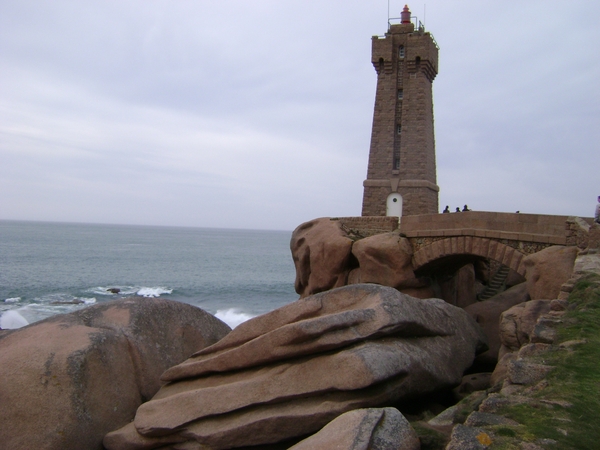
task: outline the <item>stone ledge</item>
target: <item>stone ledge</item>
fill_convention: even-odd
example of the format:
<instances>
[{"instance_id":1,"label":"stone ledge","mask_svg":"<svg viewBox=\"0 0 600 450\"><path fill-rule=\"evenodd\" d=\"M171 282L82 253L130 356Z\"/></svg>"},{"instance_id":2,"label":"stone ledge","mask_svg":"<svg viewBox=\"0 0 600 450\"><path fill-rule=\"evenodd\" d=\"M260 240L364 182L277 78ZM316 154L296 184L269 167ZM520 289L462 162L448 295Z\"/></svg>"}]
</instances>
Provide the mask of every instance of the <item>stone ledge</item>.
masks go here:
<instances>
[{"instance_id":1,"label":"stone ledge","mask_svg":"<svg viewBox=\"0 0 600 450\"><path fill-rule=\"evenodd\" d=\"M442 237L471 236L492 239L501 239L549 244L562 245L566 245L566 237L562 236L556 236L543 234L519 233L480 229L468 228L447 229L427 230L406 230L401 223L400 228L401 232L409 238L424 237Z\"/></svg>"}]
</instances>

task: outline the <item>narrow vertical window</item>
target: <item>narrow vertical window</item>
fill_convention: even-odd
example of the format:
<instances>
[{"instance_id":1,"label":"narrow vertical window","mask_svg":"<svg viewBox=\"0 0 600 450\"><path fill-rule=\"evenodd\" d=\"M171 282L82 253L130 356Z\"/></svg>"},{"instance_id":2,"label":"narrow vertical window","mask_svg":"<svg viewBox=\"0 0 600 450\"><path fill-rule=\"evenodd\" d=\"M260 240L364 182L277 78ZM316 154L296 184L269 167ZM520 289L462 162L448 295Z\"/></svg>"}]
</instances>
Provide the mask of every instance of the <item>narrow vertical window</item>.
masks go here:
<instances>
[{"instance_id":1,"label":"narrow vertical window","mask_svg":"<svg viewBox=\"0 0 600 450\"><path fill-rule=\"evenodd\" d=\"M397 98L400 100L404 99L403 98L403 90L401 89L398 90L398 94Z\"/></svg>"},{"instance_id":2,"label":"narrow vertical window","mask_svg":"<svg viewBox=\"0 0 600 450\"><path fill-rule=\"evenodd\" d=\"M393 166L393 170L399 170L400 166L400 159L399 155L395 155L394 158Z\"/></svg>"},{"instance_id":3,"label":"narrow vertical window","mask_svg":"<svg viewBox=\"0 0 600 450\"><path fill-rule=\"evenodd\" d=\"M402 128L401 129L401 124L397 124L397 134L401 134Z\"/></svg>"},{"instance_id":4,"label":"narrow vertical window","mask_svg":"<svg viewBox=\"0 0 600 450\"><path fill-rule=\"evenodd\" d=\"M403 45L402 44L399 48L398 55L399 58L404 58L405 56L405 49Z\"/></svg>"}]
</instances>

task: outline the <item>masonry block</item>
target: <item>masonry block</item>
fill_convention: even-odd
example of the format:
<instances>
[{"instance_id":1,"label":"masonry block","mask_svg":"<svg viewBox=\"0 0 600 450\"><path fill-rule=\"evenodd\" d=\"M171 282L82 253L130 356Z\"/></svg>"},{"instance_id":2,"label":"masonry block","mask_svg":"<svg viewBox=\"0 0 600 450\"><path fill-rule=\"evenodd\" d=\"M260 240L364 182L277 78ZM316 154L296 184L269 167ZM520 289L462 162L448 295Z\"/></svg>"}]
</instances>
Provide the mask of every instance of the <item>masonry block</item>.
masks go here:
<instances>
[{"instance_id":1,"label":"masonry block","mask_svg":"<svg viewBox=\"0 0 600 450\"><path fill-rule=\"evenodd\" d=\"M463 236L461 236L457 238L457 245L456 252L460 254L464 254L465 252L465 239L467 239Z\"/></svg>"},{"instance_id":2,"label":"masonry block","mask_svg":"<svg viewBox=\"0 0 600 450\"><path fill-rule=\"evenodd\" d=\"M508 267L520 273L519 268L521 267L522 259L523 261L525 255L517 251L515 251L511 260L508 265Z\"/></svg>"},{"instance_id":3,"label":"masonry block","mask_svg":"<svg viewBox=\"0 0 600 450\"><path fill-rule=\"evenodd\" d=\"M493 257L490 253L490 257L499 262L502 262L507 248L509 248L505 245L497 242L495 251Z\"/></svg>"},{"instance_id":4,"label":"masonry block","mask_svg":"<svg viewBox=\"0 0 600 450\"><path fill-rule=\"evenodd\" d=\"M473 237L471 236L465 236L465 253L469 253L472 251L473 247Z\"/></svg>"},{"instance_id":5,"label":"masonry block","mask_svg":"<svg viewBox=\"0 0 600 450\"><path fill-rule=\"evenodd\" d=\"M501 235L503 239L514 240L518 240L519 234L515 232L510 232L506 233L504 231Z\"/></svg>"},{"instance_id":6,"label":"masonry block","mask_svg":"<svg viewBox=\"0 0 600 450\"><path fill-rule=\"evenodd\" d=\"M443 243L444 255L448 255L452 254L452 248L451 239L445 239L441 241L439 241Z\"/></svg>"},{"instance_id":7,"label":"masonry block","mask_svg":"<svg viewBox=\"0 0 600 450\"><path fill-rule=\"evenodd\" d=\"M501 260L500 261L502 264L510 267L509 265L512 260L514 254L516 250L515 249L511 247L505 246L505 250Z\"/></svg>"}]
</instances>

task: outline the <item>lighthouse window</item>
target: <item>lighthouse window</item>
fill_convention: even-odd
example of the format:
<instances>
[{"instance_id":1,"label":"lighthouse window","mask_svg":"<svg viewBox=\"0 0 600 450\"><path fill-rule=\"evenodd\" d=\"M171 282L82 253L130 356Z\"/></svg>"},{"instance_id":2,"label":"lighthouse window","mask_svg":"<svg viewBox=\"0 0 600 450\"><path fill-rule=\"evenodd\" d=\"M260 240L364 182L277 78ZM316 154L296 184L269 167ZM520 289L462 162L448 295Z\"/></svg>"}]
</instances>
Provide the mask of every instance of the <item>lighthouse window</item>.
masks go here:
<instances>
[{"instance_id":1,"label":"lighthouse window","mask_svg":"<svg viewBox=\"0 0 600 450\"><path fill-rule=\"evenodd\" d=\"M397 134L401 134L402 129L401 124L397 124Z\"/></svg>"},{"instance_id":2,"label":"lighthouse window","mask_svg":"<svg viewBox=\"0 0 600 450\"><path fill-rule=\"evenodd\" d=\"M399 50L398 54L399 58L404 58L405 56L405 49L403 45L402 44L399 48Z\"/></svg>"},{"instance_id":3,"label":"lighthouse window","mask_svg":"<svg viewBox=\"0 0 600 450\"><path fill-rule=\"evenodd\" d=\"M400 100L404 99L403 98L403 91L404 90L400 89L398 91L398 97L396 97Z\"/></svg>"},{"instance_id":4,"label":"lighthouse window","mask_svg":"<svg viewBox=\"0 0 600 450\"><path fill-rule=\"evenodd\" d=\"M394 159L393 166L393 170L399 170L400 166L400 160L399 156L395 156Z\"/></svg>"}]
</instances>

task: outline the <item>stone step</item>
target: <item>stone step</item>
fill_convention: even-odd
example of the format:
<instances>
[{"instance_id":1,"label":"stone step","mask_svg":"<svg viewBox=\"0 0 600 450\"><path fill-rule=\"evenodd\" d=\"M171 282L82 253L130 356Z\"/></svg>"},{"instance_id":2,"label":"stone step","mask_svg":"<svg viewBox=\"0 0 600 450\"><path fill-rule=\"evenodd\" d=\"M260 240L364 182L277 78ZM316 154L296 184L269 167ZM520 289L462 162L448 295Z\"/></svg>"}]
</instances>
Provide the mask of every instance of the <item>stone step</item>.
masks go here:
<instances>
[{"instance_id":1,"label":"stone step","mask_svg":"<svg viewBox=\"0 0 600 450\"><path fill-rule=\"evenodd\" d=\"M499 293L505 282L509 272L510 272L510 268L508 266L502 265L494 275L491 280L482 293L477 296L480 301L488 299Z\"/></svg>"}]
</instances>

